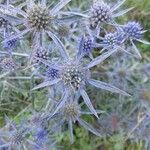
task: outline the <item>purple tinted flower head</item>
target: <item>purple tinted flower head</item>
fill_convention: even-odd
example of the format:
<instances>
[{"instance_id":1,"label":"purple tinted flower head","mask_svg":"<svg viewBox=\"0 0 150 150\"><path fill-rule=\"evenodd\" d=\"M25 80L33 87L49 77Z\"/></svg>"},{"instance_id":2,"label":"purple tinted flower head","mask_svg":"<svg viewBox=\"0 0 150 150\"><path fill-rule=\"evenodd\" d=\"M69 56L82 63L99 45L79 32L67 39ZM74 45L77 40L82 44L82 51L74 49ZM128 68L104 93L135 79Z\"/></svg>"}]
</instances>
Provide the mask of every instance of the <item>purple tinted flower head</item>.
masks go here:
<instances>
[{"instance_id":1,"label":"purple tinted flower head","mask_svg":"<svg viewBox=\"0 0 150 150\"><path fill-rule=\"evenodd\" d=\"M7 117L8 124L5 125L8 127L6 131L1 131L0 138L1 136L4 137L6 139L7 139L4 144L0 145L0 148L17 149L17 150L20 149L22 147L24 148L22 149L27 149L27 145L30 145L31 142L30 141L28 138L30 134L30 130L31 132L30 128L26 127L23 123L19 125L14 124L14 122L13 122Z\"/></svg>"},{"instance_id":2,"label":"purple tinted flower head","mask_svg":"<svg viewBox=\"0 0 150 150\"><path fill-rule=\"evenodd\" d=\"M14 11L18 16L16 17L15 15L15 19L20 23L18 24L24 26L21 31L21 29L17 29L17 27L15 26L18 31L17 33L4 40L3 42L6 42L15 38L19 38L23 36L28 33L31 33L33 36L33 41L37 44L38 42L41 46L42 44L46 34L47 35L58 45L60 42L60 41L56 35L52 32L51 31L52 29L55 33L54 28L55 25L56 27L56 21L58 21L62 16L58 18L59 11L71 1L72 0L67 0L59 1L55 6L53 5L47 6L47 1L45 0L41 0L43 1L39 1L38 4L34 1L30 1L28 4L27 2L25 8L24 5L25 4L18 6L17 10L15 7L12 7L11 9L11 5L6 5L8 6L2 5L1 5L6 11L7 7L10 7L10 11L12 12ZM12 18L14 17L13 14L10 14L10 19L12 16Z\"/></svg>"},{"instance_id":3,"label":"purple tinted flower head","mask_svg":"<svg viewBox=\"0 0 150 150\"><path fill-rule=\"evenodd\" d=\"M51 80L51 79L55 79L59 78L59 70L55 69L51 67L49 67L46 72L46 77Z\"/></svg>"},{"instance_id":4,"label":"purple tinted flower head","mask_svg":"<svg viewBox=\"0 0 150 150\"><path fill-rule=\"evenodd\" d=\"M61 25L59 25L57 30L58 36L63 37L68 37L69 35L70 33L71 35L70 28L68 25L64 24Z\"/></svg>"},{"instance_id":5,"label":"purple tinted flower head","mask_svg":"<svg viewBox=\"0 0 150 150\"><path fill-rule=\"evenodd\" d=\"M35 49L31 57L32 64L33 63L39 63L41 59L44 60L48 60L49 56L48 50L46 50L46 49L42 47L39 47Z\"/></svg>"},{"instance_id":6,"label":"purple tinted flower head","mask_svg":"<svg viewBox=\"0 0 150 150\"><path fill-rule=\"evenodd\" d=\"M9 21L5 19L2 17L0 17L0 28L7 28L8 26L9 25L10 25Z\"/></svg>"},{"instance_id":7,"label":"purple tinted flower head","mask_svg":"<svg viewBox=\"0 0 150 150\"><path fill-rule=\"evenodd\" d=\"M107 23L111 21L112 17L112 15L110 11L110 7L106 4L102 2L103 3L94 3L94 4L91 10L91 14L90 18L91 24L92 27L96 27L98 25L96 24L103 23Z\"/></svg>"},{"instance_id":8,"label":"purple tinted flower head","mask_svg":"<svg viewBox=\"0 0 150 150\"><path fill-rule=\"evenodd\" d=\"M71 61L69 62L68 62L62 66L61 73L61 78L64 84L65 85L72 89L76 90L80 89L84 84L85 86L85 83L87 79L88 77L89 79L90 73L88 69L84 69L83 64L81 62L75 61Z\"/></svg>"},{"instance_id":9,"label":"purple tinted flower head","mask_svg":"<svg viewBox=\"0 0 150 150\"><path fill-rule=\"evenodd\" d=\"M6 57L2 59L0 63L0 66L3 70L8 71L12 71L18 68L18 66L13 59L13 58L10 57Z\"/></svg>"},{"instance_id":10,"label":"purple tinted flower head","mask_svg":"<svg viewBox=\"0 0 150 150\"><path fill-rule=\"evenodd\" d=\"M94 1L93 5L90 12L90 16L89 20L90 20L91 27L96 28L98 24L99 25L100 25L104 23L109 24L114 24L115 18L121 16L126 13L132 9L134 8L132 8L126 9L119 12L116 12L116 10L126 1L124 0L120 1L116 4L111 6L112 5L109 5L102 0L96 1L98 0Z\"/></svg>"},{"instance_id":11,"label":"purple tinted flower head","mask_svg":"<svg viewBox=\"0 0 150 150\"><path fill-rule=\"evenodd\" d=\"M107 45L108 46L115 46L118 42L119 44L117 34L113 33L109 33L107 34L106 34L103 40L103 44Z\"/></svg>"},{"instance_id":12,"label":"purple tinted flower head","mask_svg":"<svg viewBox=\"0 0 150 150\"><path fill-rule=\"evenodd\" d=\"M51 19L52 19L49 13L48 8L41 5L35 5L30 9L28 10L27 15L27 19L28 25L32 28L36 28L36 30L40 30L45 29L48 27L50 20Z\"/></svg>"},{"instance_id":13,"label":"purple tinted flower head","mask_svg":"<svg viewBox=\"0 0 150 150\"><path fill-rule=\"evenodd\" d=\"M80 115L80 108L77 102L75 101L70 101L72 102L67 102L64 106L62 110L62 112L66 120L71 120L75 122Z\"/></svg>"},{"instance_id":14,"label":"purple tinted flower head","mask_svg":"<svg viewBox=\"0 0 150 150\"><path fill-rule=\"evenodd\" d=\"M48 134L47 131L41 128L39 129L37 129L37 131L36 135L35 135L37 140L40 141L41 140Z\"/></svg>"},{"instance_id":15,"label":"purple tinted flower head","mask_svg":"<svg viewBox=\"0 0 150 150\"><path fill-rule=\"evenodd\" d=\"M124 25L123 30L125 34L128 38L135 39L141 39L142 35L142 29L141 25L137 22L134 21L130 22L132 21L128 22L128 23Z\"/></svg>"},{"instance_id":16,"label":"purple tinted flower head","mask_svg":"<svg viewBox=\"0 0 150 150\"><path fill-rule=\"evenodd\" d=\"M131 43L135 54L134 54L136 58L137 58L141 59L142 57L138 49L134 43L134 39L136 41L138 41L142 43L147 44L149 45L150 43L146 41L142 40L142 37L143 33L147 32L144 30L143 31L141 25L137 22L133 21L129 21L128 23L123 26L123 30L125 34L127 41L128 39Z\"/></svg>"},{"instance_id":17,"label":"purple tinted flower head","mask_svg":"<svg viewBox=\"0 0 150 150\"><path fill-rule=\"evenodd\" d=\"M12 137L10 137L10 139L13 145L17 144L17 145L21 144L24 140L27 134L27 130L29 129L24 128L22 129L21 129L17 131L12 133Z\"/></svg>"},{"instance_id":18,"label":"purple tinted flower head","mask_svg":"<svg viewBox=\"0 0 150 150\"><path fill-rule=\"evenodd\" d=\"M92 51L94 47L94 43L93 39L89 36L85 37L83 36L80 41L79 46L79 50L77 55L79 56L77 57L82 57L86 55L89 55Z\"/></svg>"},{"instance_id":19,"label":"purple tinted flower head","mask_svg":"<svg viewBox=\"0 0 150 150\"><path fill-rule=\"evenodd\" d=\"M14 49L17 45L18 41L18 39L12 39L12 40L5 42L3 46L4 46L5 49L10 50Z\"/></svg>"},{"instance_id":20,"label":"purple tinted flower head","mask_svg":"<svg viewBox=\"0 0 150 150\"><path fill-rule=\"evenodd\" d=\"M74 97L70 95L70 96L67 97L67 101L64 103L63 104L61 108L60 109L57 114L53 115L50 116L56 117L61 119L61 124L62 125L66 122L68 125L69 130L70 134L70 139L72 144L74 140L73 135L73 123L77 122L82 126L94 134L98 136L100 136L100 133L92 126L81 118L82 115L91 114L90 112L86 112L82 111L80 104L78 104L78 100L76 99L74 99ZM60 124L59 122L60 120L57 120L56 123L58 124ZM56 111L55 109L54 111ZM58 121L58 123L57 122Z\"/></svg>"},{"instance_id":21,"label":"purple tinted flower head","mask_svg":"<svg viewBox=\"0 0 150 150\"><path fill-rule=\"evenodd\" d=\"M45 129L41 128L37 128L34 135L34 139L36 144L35 147L36 150L40 150L43 146L48 140L48 133Z\"/></svg>"},{"instance_id":22,"label":"purple tinted flower head","mask_svg":"<svg viewBox=\"0 0 150 150\"><path fill-rule=\"evenodd\" d=\"M144 105L148 108L150 107L150 88L146 88L146 87L142 89L139 89L138 93L139 91L138 96L138 97Z\"/></svg>"},{"instance_id":23,"label":"purple tinted flower head","mask_svg":"<svg viewBox=\"0 0 150 150\"><path fill-rule=\"evenodd\" d=\"M82 96L84 101L93 114L97 117L98 117L96 111L93 107L91 103L90 99L87 94L85 90L87 84L89 84L98 88L121 94L128 96L130 95L116 87L112 86L112 85L101 81L95 80L91 78L91 73L90 68L91 68L102 62L106 59L117 50L111 50L113 51L104 53L98 57L94 58L92 61L85 65L82 60L77 58L79 57L77 57L74 59L69 59L65 61L55 65L53 65L53 68L55 68L59 70L59 78L51 80L47 80L49 79L47 77L43 77L45 78L45 81L42 83L33 88L33 90L36 90L45 87L53 85L59 86L62 85L63 89L64 96L63 96L59 106L57 108L55 112L56 113L61 107L62 103L64 103L68 94L69 93L73 93L77 94L78 93ZM60 83L62 84L57 84Z\"/></svg>"}]
</instances>

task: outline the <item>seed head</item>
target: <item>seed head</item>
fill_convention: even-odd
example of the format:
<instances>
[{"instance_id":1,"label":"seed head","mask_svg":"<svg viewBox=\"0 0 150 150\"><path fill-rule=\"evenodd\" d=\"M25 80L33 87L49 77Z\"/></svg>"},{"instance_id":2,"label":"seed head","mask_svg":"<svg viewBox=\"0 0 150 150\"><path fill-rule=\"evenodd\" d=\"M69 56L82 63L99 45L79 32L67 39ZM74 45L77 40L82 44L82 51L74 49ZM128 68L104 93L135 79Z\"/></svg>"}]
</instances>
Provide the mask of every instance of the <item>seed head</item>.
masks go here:
<instances>
[{"instance_id":1,"label":"seed head","mask_svg":"<svg viewBox=\"0 0 150 150\"><path fill-rule=\"evenodd\" d=\"M60 27L59 25L57 32L60 37L68 37L70 33L70 31L69 26L65 25L61 25Z\"/></svg>"},{"instance_id":2,"label":"seed head","mask_svg":"<svg viewBox=\"0 0 150 150\"><path fill-rule=\"evenodd\" d=\"M78 116L79 118L79 112L80 114L79 110L80 112L79 104L78 106L77 102L72 101L67 103L66 103L63 109L63 112L64 116L67 120L72 119L70 120L75 121Z\"/></svg>"},{"instance_id":3,"label":"seed head","mask_svg":"<svg viewBox=\"0 0 150 150\"><path fill-rule=\"evenodd\" d=\"M62 70L62 79L65 85L66 85L76 90L78 90L83 84L84 86L85 81L89 74L89 71L82 68L84 67L82 65L71 62L70 64L65 65L63 69Z\"/></svg>"},{"instance_id":4,"label":"seed head","mask_svg":"<svg viewBox=\"0 0 150 150\"><path fill-rule=\"evenodd\" d=\"M40 5L35 5L30 11L29 9L27 20L28 23L31 28L36 28L38 30L46 29L47 28L50 21L51 16L50 18L50 16L47 8Z\"/></svg>"}]
</instances>

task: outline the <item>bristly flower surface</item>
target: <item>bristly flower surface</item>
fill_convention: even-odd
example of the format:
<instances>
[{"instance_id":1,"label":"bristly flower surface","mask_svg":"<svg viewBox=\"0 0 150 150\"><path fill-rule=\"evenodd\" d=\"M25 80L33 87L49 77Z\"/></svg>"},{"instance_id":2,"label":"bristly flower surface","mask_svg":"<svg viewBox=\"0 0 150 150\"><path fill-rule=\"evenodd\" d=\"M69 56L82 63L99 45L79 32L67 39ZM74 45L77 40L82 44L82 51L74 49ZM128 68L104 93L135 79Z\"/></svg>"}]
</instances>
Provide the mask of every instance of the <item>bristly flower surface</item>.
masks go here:
<instances>
[{"instance_id":1,"label":"bristly flower surface","mask_svg":"<svg viewBox=\"0 0 150 150\"><path fill-rule=\"evenodd\" d=\"M54 129L59 126L61 126L65 123L69 124L68 125L68 127L70 134L70 140L72 144L74 142L73 131L73 123L77 122L82 126L94 134L98 136L101 136L101 134L91 125L85 121L81 118L82 115L91 114L90 112L85 112L81 110L81 106L79 105L77 100L75 99L71 99L74 97L70 96L66 98L69 99L64 103L59 111L54 115L54 113L50 114L50 119L54 119L57 118L56 125L55 125L51 128L55 128ZM59 118L61 119L58 119Z\"/></svg>"},{"instance_id":2,"label":"bristly flower surface","mask_svg":"<svg viewBox=\"0 0 150 150\"><path fill-rule=\"evenodd\" d=\"M38 43L41 47L43 43L43 39L45 38L45 34L46 34L56 43L58 47L61 47L61 42L57 36L53 33L54 31L53 26L55 26L59 20L63 18L58 17L59 11L72 0L67 0L61 1L55 6L54 7L49 9L45 0L44 1L40 1L38 4L34 1L30 1L26 3L27 7L28 8L24 9L24 5L20 5L20 6L16 8L14 7L16 6L12 7L9 6L9 4L5 6L6 5L1 5L2 8L6 9L9 7L10 7L10 10L16 12L15 16L12 16L13 17L17 20L19 20L20 24L21 25L26 26L21 30L19 29L17 34L14 34L5 40L4 39L4 43L5 43L13 39L22 37L28 33L30 33L34 36L32 45L33 44L34 45ZM11 17L11 13L10 16ZM20 19L19 17L20 15Z\"/></svg>"},{"instance_id":3,"label":"bristly flower surface","mask_svg":"<svg viewBox=\"0 0 150 150\"><path fill-rule=\"evenodd\" d=\"M95 42L93 38L89 36L82 36L82 38L80 40L78 51L77 55L79 59L85 56L91 56L92 54L92 52L95 46Z\"/></svg>"},{"instance_id":4,"label":"bristly flower surface","mask_svg":"<svg viewBox=\"0 0 150 150\"><path fill-rule=\"evenodd\" d=\"M98 57L97 57L87 64L84 64L80 58L79 60L77 56L75 59L68 58L68 60L60 63L54 64L49 64L48 62L42 61L43 63L51 67L53 69L49 70L48 68L48 72L45 74L49 74L50 77L55 76L52 81L52 78L48 79L46 75L45 80L44 82L36 86L33 90L34 90L49 86L56 85L60 86L61 85L63 90L64 96L63 96L59 107L58 105L58 109L67 99L66 98L69 92L70 93L75 94L79 93L82 96L85 103L91 111L96 117L98 117L96 112L92 105L92 104L89 97L85 90L86 85L89 84L98 88L121 94L128 96L130 95L116 87L115 87L110 84L100 81L93 79L92 80L91 73L90 68L91 68L102 62L115 52L115 50L113 51L104 53ZM53 73L54 69L56 74ZM55 110L57 110L55 113L59 110L57 109ZM58 78L57 76L58 74Z\"/></svg>"},{"instance_id":5,"label":"bristly flower surface","mask_svg":"<svg viewBox=\"0 0 150 150\"><path fill-rule=\"evenodd\" d=\"M1 66L2 70L7 71L12 71L18 68L18 66L15 61L12 57L4 57L0 62L0 68Z\"/></svg>"},{"instance_id":6,"label":"bristly flower surface","mask_svg":"<svg viewBox=\"0 0 150 150\"><path fill-rule=\"evenodd\" d=\"M143 34L144 33L147 31L143 30L143 29L139 23L134 21L130 21L128 22L124 25L122 27L123 30L127 41L129 40L133 48L135 53L135 54L138 56L136 57L141 59L142 57L139 51L134 43L134 41L138 41L145 44L150 44L149 42L142 40Z\"/></svg>"},{"instance_id":7,"label":"bristly flower surface","mask_svg":"<svg viewBox=\"0 0 150 150\"><path fill-rule=\"evenodd\" d=\"M116 5L112 6L106 3L102 0L98 0L98 1L93 2L93 5L90 11L90 16L89 21L91 25L92 28L96 28L98 26L102 26L104 24L114 24L115 26L115 18L123 15L132 9L132 8L127 9L119 12L116 12L117 10L126 0L119 1Z\"/></svg>"},{"instance_id":8,"label":"bristly flower surface","mask_svg":"<svg viewBox=\"0 0 150 150\"><path fill-rule=\"evenodd\" d=\"M25 125L21 126L18 126L14 124L11 120L8 119L10 118L7 118L8 124L6 125L10 127L10 131L8 128L8 131L0 131L0 137L4 137L5 138L5 142L1 145L0 144L0 148L5 148L12 149L16 148L14 149L19 150L21 149L26 150L28 146L29 145L34 146L34 144L30 139L29 141L29 137L30 129L24 126Z\"/></svg>"}]
</instances>

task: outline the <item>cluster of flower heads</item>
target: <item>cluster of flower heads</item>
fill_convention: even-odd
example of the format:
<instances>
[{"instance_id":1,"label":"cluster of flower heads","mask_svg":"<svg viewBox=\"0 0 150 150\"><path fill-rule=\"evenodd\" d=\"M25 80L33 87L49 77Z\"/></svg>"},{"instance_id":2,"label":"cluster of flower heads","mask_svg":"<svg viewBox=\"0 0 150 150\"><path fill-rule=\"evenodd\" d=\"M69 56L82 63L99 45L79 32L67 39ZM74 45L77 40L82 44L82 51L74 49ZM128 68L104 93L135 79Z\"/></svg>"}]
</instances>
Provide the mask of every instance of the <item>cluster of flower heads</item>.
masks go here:
<instances>
[{"instance_id":1,"label":"cluster of flower heads","mask_svg":"<svg viewBox=\"0 0 150 150\"><path fill-rule=\"evenodd\" d=\"M112 114L95 107L93 98L91 99L86 89L90 87L97 88L98 94L103 95L104 90L114 93L118 100L118 104L126 99L130 99L134 93L131 89L128 90L129 85L136 87L136 82L133 77L138 70L136 66L132 67L132 60L141 59L142 57L135 44L137 41L146 44L150 44L142 39L145 31L138 22L130 21L123 25L118 23L115 18L123 15L134 8L125 9L121 11L117 11L121 5L126 1L124 0L120 1L116 4L108 4L101 0L93 1L92 7L88 11L84 11L72 8L68 5L71 0L60 0L57 4L44 0L37 1L35 0L28 0L24 2L11 1L7 0L0 4L0 30L2 50L0 52L0 65L1 73L0 78L10 77L18 80L27 79L32 84L36 79L38 84L31 89L29 89L30 93L34 93L47 88L48 92L46 100L38 100L43 102L41 110L37 111L34 102L31 114L18 124L6 117L6 126L0 130L0 150L8 149L9 150L18 149L16 150L25 149L46 150L53 149L57 144L56 135L63 132L66 128L65 124L67 124L70 135L70 140L72 144L74 140L73 126L76 122L94 134L101 137L111 135L103 128L107 128L107 123L111 124L108 128L114 132L125 124L127 127L130 116L125 119L121 119L120 115L128 112L120 111L124 104L118 105L120 109L116 109L117 114L112 111ZM145 116L149 115L149 107L143 101L137 102L137 99L150 99L149 91L143 92L139 87L140 92L137 94L141 94L133 103L138 103L132 113L138 111L138 112L145 108L144 113ZM102 127L95 128L86 121L82 119L82 115L94 115ZM104 72L98 72L95 68L105 62L109 62L108 57L115 61L114 65L108 64ZM18 71L28 72L28 76L18 76ZM142 131L146 128L150 129L148 120L142 127ZM110 26L114 32L107 32L105 25ZM141 140L145 140L147 145L150 145L147 136ZM135 120L132 132L134 132L138 120ZM98 55L94 57L94 51L99 51ZM101 79L102 73L107 78ZM129 138L130 132L125 136ZM110 123L105 121L110 119ZM146 76L148 69L146 69ZM129 101L123 103L129 103ZM144 118L141 122L143 123ZM112 107L116 104L114 103Z\"/></svg>"}]
</instances>

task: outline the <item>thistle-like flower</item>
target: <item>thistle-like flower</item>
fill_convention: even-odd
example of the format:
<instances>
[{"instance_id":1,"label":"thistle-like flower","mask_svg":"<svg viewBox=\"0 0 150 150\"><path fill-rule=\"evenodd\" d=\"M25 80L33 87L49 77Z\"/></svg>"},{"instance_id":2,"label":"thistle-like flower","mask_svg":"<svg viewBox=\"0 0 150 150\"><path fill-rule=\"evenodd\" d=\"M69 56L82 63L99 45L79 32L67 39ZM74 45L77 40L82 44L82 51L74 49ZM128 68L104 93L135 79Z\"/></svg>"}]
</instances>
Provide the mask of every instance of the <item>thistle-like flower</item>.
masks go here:
<instances>
[{"instance_id":1,"label":"thistle-like flower","mask_svg":"<svg viewBox=\"0 0 150 150\"><path fill-rule=\"evenodd\" d=\"M41 128L37 128L35 131L35 133L33 134L35 145L36 143L35 148L35 150L46 150L54 148L54 147L56 143L55 141L50 138L48 131L44 130L46 129Z\"/></svg>"},{"instance_id":2,"label":"thistle-like flower","mask_svg":"<svg viewBox=\"0 0 150 150\"><path fill-rule=\"evenodd\" d=\"M92 37L88 36L83 36L80 41L79 45L79 49L77 54L78 58L81 58L85 56L91 56L92 54L92 50L94 49L95 45L94 39Z\"/></svg>"},{"instance_id":3,"label":"thistle-like flower","mask_svg":"<svg viewBox=\"0 0 150 150\"><path fill-rule=\"evenodd\" d=\"M18 68L18 65L17 65L12 57L4 57L0 62L0 68L1 66L2 70L7 71L12 71Z\"/></svg>"},{"instance_id":4,"label":"thistle-like flower","mask_svg":"<svg viewBox=\"0 0 150 150\"><path fill-rule=\"evenodd\" d=\"M130 21L123 26L122 27L123 30L125 34L126 39L130 41L134 49L135 53L138 57L139 58L141 59L142 57L139 51L134 43L134 41L138 41L145 44L150 44L149 42L142 40L143 33L147 32L144 30L143 29L139 23L134 21Z\"/></svg>"},{"instance_id":5,"label":"thistle-like flower","mask_svg":"<svg viewBox=\"0 0 150 150\"><path fill-rule=\"evenodd\" d=\"M113 6L109 5L102 0L98 0L98 1L93 2L93 5L90 11L90 15L89 20L91 24L91 27L95 28L100 25L101 27L103 23L109 24L114 24L115 22L115 18L121 16L131 10L133 8L131 8L118 12L115 11L127 0L122 0L120 3L120 1L115 5Z\"/></svg>"},{"instance_id":6,"label":"thistle-like flower","mask_svg":"<svg viewBox=\"0 0 150 150\"><path fill-rule=\"evenodd\" d=\"M134 72L137 66L132 64L131 61L133 60L129 58L127 60L127 57L123 57L121 58L123 59L114 61L115 59L111 60L113 61L108 67L108 71L106 73L108 77L110 82L120 88L124 90L127 89L128 89L129 85L131 84L135 86L136 86L136 84L134 80L133 81Z\"/></svg>"},{"instance_id":7,"label":"thistle-like flower","mask_svg":"<svg viewBox=\"0 0 150 150\"><path fill-rule=\"evenodd\" d=\"M25 26L22 31L20 29L18 33L11 36L5 40L4 39L4 43L11 40L15 38L19 38L23 36L28 33L34 34L33 35L33 41L34 41L33 45L39 43L39 46L42 46L44 35L46 34L59 46L60 41L57 36L53 33L53 26L55 26L57 22L58 21L59 21L58 15L60 10L72 0L67 0L61 1L55 6L53 8L49 9L49 5L48 7L45 0L44 1L40 1L37 5L35 1L31 1L27 2L27 8L25 9L21 8L25 5L21 5L20 7L15 7L15 5L12 9L10 6L10 10L16 12L16 16L14 16L15 18L19 20L21 25ZM1 7L6 9L9 8L9 5L5 6L6 5L1 5ZM21 16L21 18L18 18L18 16ZM63 49L58 49L61 50ZM62 53L61 51L60 53ZM11 14L10 15L11 17Z\"/></svg>"},{"instance_id":8,"label":"thistle-like flower","mask_svg":"<svg viewBox=\"0 0 150 150\"><path fill-rule=\"evenodd\" d=\"M17 46L18 42L18 39L13 39L9 41L8 40L5 44L4 42L3 48L4 46L4 49L8 50L12 50L13 49Z\"/></svg>"},{"instance_id":9,"label":"thistle-like flower","mask_svg":"<svg viewBox=\"0 0 150 150\"><path fill-rule=\"evenodd\" d=\"M138 127L136 128L135 129L132 135L134 138L134 140L138 141L141 140L146 143L145 144L145 146L144 144L145 149L149 149L150 147L150 140L149 142L150 136L150 114L146 114L143 116L144 117L138 120L137 124L134 124L134 125L133 129L138 123Z\"/></svg>"},{"instance_id":10,"label":"thistle-like flower","mask_svg":"<svg viewBox=\"0 0 150 150\"><path fill-rule=\"evenodd\" d=\"M0 17L0 28L7 28L10 24L8 20L7 20L2 17Z\"/></svg>"},{"instance_id":11,"label":"thistle-like flower","mask_svg":"<svg viewBox=\"0 0 150 150\"><path fill-rule=\"evenodd\" d=\"M101 51L113 49L121 49L123 43L125 39L124 37L124 33L121 29L117 28L115 32L106 33L104 37L100 37L98 38L102 41L100 43L99 41L99 45L103 48Z\"/></svg>"},{"instance_id":12,"label":"thistle-like flower","mask_svg":"<svg viewBox=\"0 0 150 150\"><path fill-rule=\"evenodd\" d=\"M79 93L83 98L85 103L94 115L98 117L96 112L92 105L92 104L85 90L84 90L87 84L89 84L98 88L99 88L113 92L125 95L130 95L125 92L115 87L110 84L100 81L92 79L91 74L90 68L91 68L102 62L112 54L116 51L112 49L111 53L109 52L104 53L98 57L94 59L89 63L85 65L82 61L82 60L77 57L76 58L71 60L69 58L65 60L59 64L49 64L48 62L42 61L41 62L48 66L49 66L52 68L50 72L48 69L49 76L52 77L54 74L55 78L53 80L50 78L51 79L46 78L48 77L47 75L44 79L46 80L44 82L36 86L33 90L39 89L45 87L55 85L59 85L59 87L61 83L64 92L64 96L61 101L60 105L66 101L67 100L66 97L68 94L69 93ZM53 75L54 68L55 69L56 77L54 73ZM58 108L60 107L59 105ZM58 78L57 76L58 74Z\"/></svg>"},{"instance_id":13,"label":"thistle-like flower","mask_svg":"<svg viewBox=\"0 0 150 150\"><path fill-rule=\"evenodd\" d=\"M85 112L81 110L81 106L80 106L75 98L74 100L72 96L67 97L68 100L64 103L59 111L54 115L53 111L49 116L51 116L48 118L53 119L58 118L56 119L56 123L57 124L52 127L54 129L59 126L61 126L65 123L69 124L68 125L69 130L70 134L70 140L72 144L74 140L73 135L73 123L77 122L82 126L94 134L98 136L102 136L101 135L98 131L99 130L97 130L88 123L81 118L81 115L92 114L89 112ZM59 117L60 119L61 120L57 120ZM55 110L54 110L55 112L57 111Z\"/></svg>"},{"instance_id":14,"label":"thistle-like flower","mask_svg":"<svg viewBox=\"0 0 150 150\"><path fill-rule=\"evenodd\" d=\"M144 107L145 110L149 110L150 106L150 85L149 87L150 83L148 81L147 84L144 84L144 83L141 85L137 85L136 91L138 92L135 92L134 96L136 100L137 102L138 100L138 104L142 107Z\"/></svg>"},{"instance_id":15,"label":"thistle-like flower","mask_svg":"<svg viewBox=\"0 0 150 150\"><path fill-rule=\"evenodd\" d=\"M34 146L34 143L30 140L29 139L29 135L30 131L29 128L22 126L18 126L14 124L11 120L10 121L8 117L7 119L8 123L6 126L9 126L11 128L9 132L9 128L8 131L0 131L0 137L4 137L5 140L3 141L5 141L4 144L0 145L0 148L4 148L13 149L19 150L21 149L26 150L28 146L29 145Z\"/></svg>"},{"instance_id":16,"label":"thistle-like flower","mask_svg":"<svg viewBox=\"0 0 150 150\"><path fill-rule=\"evenodd\" d=\"M31 58L30 59L33 64L37 64L40 63L40 59L44 60L48 60L49 56L48 50L46 50L46 49L42 47L39 47L35 48L35 49L31 55Z\"/></svg>"}]
</instances>

